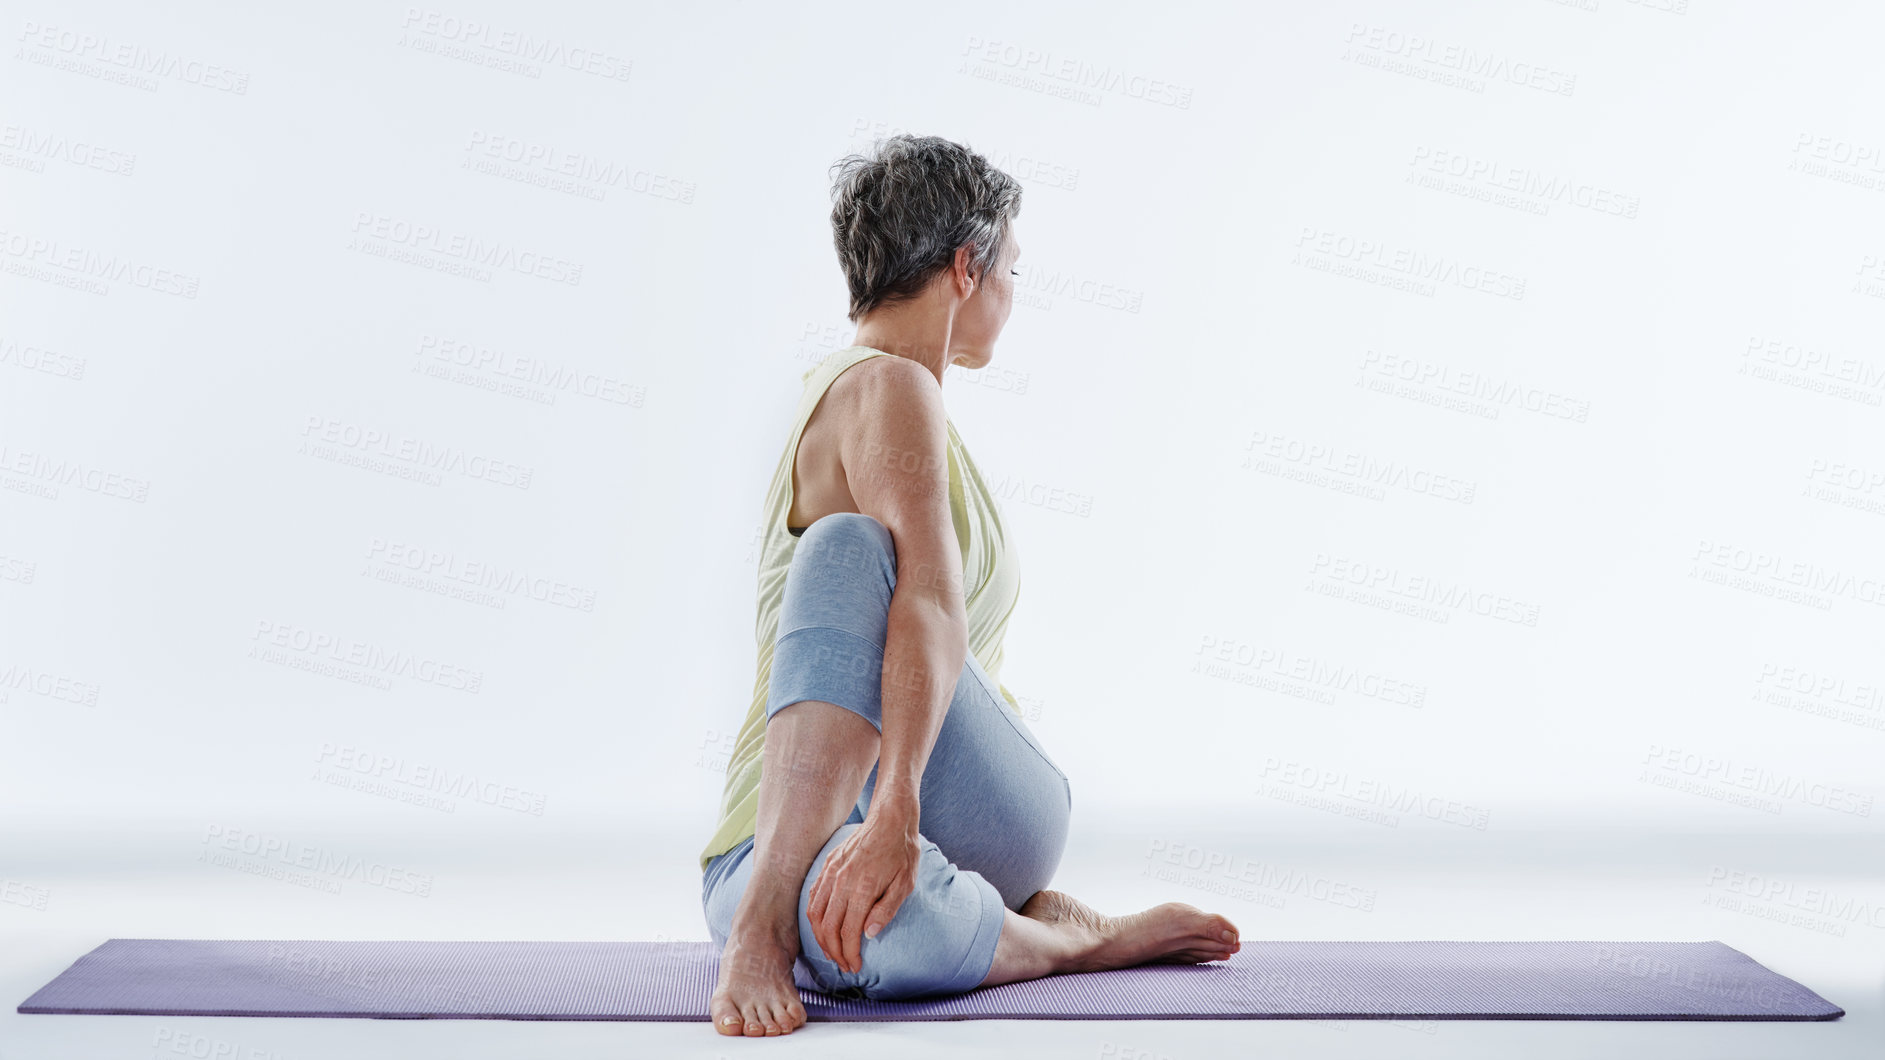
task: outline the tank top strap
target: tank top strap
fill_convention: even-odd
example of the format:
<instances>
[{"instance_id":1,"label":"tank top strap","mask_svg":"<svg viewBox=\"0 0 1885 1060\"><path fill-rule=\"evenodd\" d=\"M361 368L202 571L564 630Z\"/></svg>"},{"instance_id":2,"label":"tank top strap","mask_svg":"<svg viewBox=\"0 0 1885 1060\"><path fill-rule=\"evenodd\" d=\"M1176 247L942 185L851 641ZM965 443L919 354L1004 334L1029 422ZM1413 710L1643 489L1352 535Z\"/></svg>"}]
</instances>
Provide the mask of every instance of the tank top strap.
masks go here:
<instances>
[{"instance_id":1,"label":"tank top strap","mask_svg":"<svg viewBox=\"0 0 1885 1060\"><path fill-rule=\"evenodd\" d=\"M887 352L864 346L855 345L830 352L818 362L806 368L801 377L803 383L809 387L814 386L814 376L822 373L824 377L823 384L818 387L818 393L847 368L871 356L889 356Z\"/></svg>"}]
</instances>

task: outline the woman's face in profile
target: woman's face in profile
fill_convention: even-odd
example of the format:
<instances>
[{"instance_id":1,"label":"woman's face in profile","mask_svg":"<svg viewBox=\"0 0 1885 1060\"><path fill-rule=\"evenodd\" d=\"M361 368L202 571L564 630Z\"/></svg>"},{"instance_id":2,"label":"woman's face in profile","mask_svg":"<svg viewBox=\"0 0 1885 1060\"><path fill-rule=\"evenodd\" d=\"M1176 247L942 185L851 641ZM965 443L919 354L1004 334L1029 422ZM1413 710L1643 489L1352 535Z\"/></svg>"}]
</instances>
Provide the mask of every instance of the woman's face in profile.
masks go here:
<instances>
[{"instance_id":1,"label":"woman's face in profile","mask_svg":"<svg viewBox=\"0 0 1885 1060\"><path fill-rule=\"evenodd\" d=\"M1002 249L994 266L987 270L977 288L963 304L957 316L951 338L950 362L971 369L977 369L986 365L992 360L995 344L1011 313L1016 267L1020 249L1014 223L1010 222Z\"/></svg>"}]
</instances>

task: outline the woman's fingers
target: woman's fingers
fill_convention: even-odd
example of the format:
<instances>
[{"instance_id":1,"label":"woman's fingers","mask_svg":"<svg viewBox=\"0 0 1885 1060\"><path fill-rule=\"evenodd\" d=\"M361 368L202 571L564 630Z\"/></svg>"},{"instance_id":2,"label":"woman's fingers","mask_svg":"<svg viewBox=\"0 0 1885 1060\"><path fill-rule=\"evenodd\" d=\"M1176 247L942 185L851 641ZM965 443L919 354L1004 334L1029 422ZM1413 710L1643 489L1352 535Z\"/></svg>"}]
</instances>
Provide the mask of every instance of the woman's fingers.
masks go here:
<instances>
[{"instance_id":1,"label":"woman's fingers","mask_svg":"<svg viewBox=\"0 0 1885 1060\"><path fill-rule=\"evenodd\" d=\"M848 839L828 856L818 878L814 883L807 909L807 918L811 925L814 938L829 959L843 967L843 962L835 943L838 920L833 916L841 916L844 902L839 884L844 874L846 848L850 843Z\"/></svg>"},{"instance_id":2,"label":"woman's fingers","mask_svg":"<svg viewBox=\"0 0 1885 1060\"><path fill-rule=\"evenodd\" d=\"M846 972L854 972L858 970L848 962L841 940L841 929L847 910L847 898L843 891L834 887L822 918L818 921L815 936L829 959Z\"/></svg>"},{"instance_id":3,"label":"woman's fingers","mask_svg":"<svg viewBox=\"0 0 1885 1060\"><path fill-rule=\"evenodd\" d=\"M852 901L852 910L845 918L845 946L857 965L861 969L861 946L865 938L873 938L892 921L902 903L913 890L912 881L900 872L880 893L871 897Z\"/></svg>"},{"instance_id":4,"label":"woman's fingers","mask_svg":"<svg viewBox=\"0 0 1885 1060\"><path fill-rule=\"evenodd\" d=\"M875 904L875 899L865 896L854 887L840 881L834 884L827 906L821 919L816 922L815 937L830 959L846 972L855 974L862 970L861 945L864 921Z\"/></svg>"},{"instance_id":5,"label":"woman's fingers","mask_svg":"<svg viewBox=\"0 0 1885 1060\"><path fill-rule=\"evenodd\" d=\"M874 903L872 898L864 898L849 903L843 922L840 943L849 959L852 972L861 969L861 946L864 921Z\"/></svg>"},{"instance_id":6,"label":"woman's fingers","mask_svg":"<svg viewBox=\"0 0 1885 1060\"><path fill-rule=\"evenodd\" d=\"M864 938L874 938L893 920L901 905L908 897L912 889L908 882L900 878L893 885L873 907L864 924Z\"/></svg>"},{"instance_id":7,"label":"woman's fingers","mask_svg":"<svg viewBox=\"0 0 1885 1060\"><path fill-rule=\"evenodd\" d=\"M829 894L829 889L827 884L828 876L821 874L814 884L810 893L807 908L807 914L808 920L815 925L819 923Z\"/></svg>"},{"instance_id":8,"label":"woman's fingers","mask_svg":"<svg viewBox=\"0 0 1885 1060\"><path fill-rule=\"evenodd\" d=\"M833 911L835 892L828 884L829 875L822 875L814 886L813 897L807 908L807 918L812 928L813 936L822 950L829 956L833 951L830 943L831 931L827 923L827 919Z\"/></svg>"}]
</instances>

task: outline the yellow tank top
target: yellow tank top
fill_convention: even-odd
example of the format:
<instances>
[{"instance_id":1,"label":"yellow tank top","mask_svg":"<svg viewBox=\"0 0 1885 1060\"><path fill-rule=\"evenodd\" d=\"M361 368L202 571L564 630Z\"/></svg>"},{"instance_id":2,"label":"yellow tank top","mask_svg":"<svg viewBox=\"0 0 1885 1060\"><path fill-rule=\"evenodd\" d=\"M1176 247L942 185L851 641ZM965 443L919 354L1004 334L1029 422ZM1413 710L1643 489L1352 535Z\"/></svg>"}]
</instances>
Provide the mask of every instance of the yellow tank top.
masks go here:
<instances>
[{"instance_id":1,"label":"yellow tank top","mask_svg":"<svg viewBox=\"0 0 1885 1060\"><path fill-rule=\"evenodd\" d=\"M836 350L803 373L804 387L791 433L768 490L762 516L763 539L759 556L756 630L757 664L753 697L730 754L718 828L700 856L701 867L754 834L771 664L785 581L798 540L787 528L792 499L792 474L800 436L826 390L844 370L869 357L892 355L863 345ZM950 421L947 425L950 507L962 557L969 649L1009 704L1018 711L1017 699L1000 683L1004 633L1018 596L1019 563L1002 524L999 506Z\"/></svg>"}]
</instances>

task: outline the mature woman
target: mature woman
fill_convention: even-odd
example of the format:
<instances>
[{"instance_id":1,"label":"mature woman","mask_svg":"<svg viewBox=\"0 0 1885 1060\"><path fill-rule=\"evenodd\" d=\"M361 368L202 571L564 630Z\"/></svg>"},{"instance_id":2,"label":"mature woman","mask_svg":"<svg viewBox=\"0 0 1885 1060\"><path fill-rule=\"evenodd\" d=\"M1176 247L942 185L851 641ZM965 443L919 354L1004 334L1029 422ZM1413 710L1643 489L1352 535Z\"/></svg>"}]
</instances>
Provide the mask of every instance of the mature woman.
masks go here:
<instances>
[{"instance_id":1,"label":"mature woman","mask_svg":"<svg viewBox=\"0 0 1885 1060\"><path fill-rule=\"evenodd\" d=\"M908 999L1051 975L1160 961L1196 964L1237 952L1238 930L1227 919L1175 902L1125 917L1106 917L1047 886L1062 856L1071 808L1071 786L1018 715L1014 698L999 681L1003 633L1017 596L1018 569L995 502L943 408L942 378L947 367L984 368L1011 310L1020 186L973 151L942 138L897 136L837 163L832 220L857 340L808 370L796 418L765 503L757 620L758 662L754 696L730 759L720 825L702 855L704 913L723 955L709 1011L718 1032L751 1036L787 1034L806 1021L797 986L853 997Z\"/></svg>"}]
</instances>

